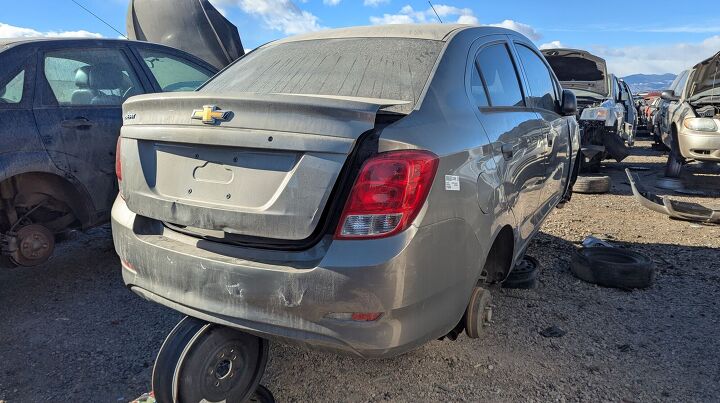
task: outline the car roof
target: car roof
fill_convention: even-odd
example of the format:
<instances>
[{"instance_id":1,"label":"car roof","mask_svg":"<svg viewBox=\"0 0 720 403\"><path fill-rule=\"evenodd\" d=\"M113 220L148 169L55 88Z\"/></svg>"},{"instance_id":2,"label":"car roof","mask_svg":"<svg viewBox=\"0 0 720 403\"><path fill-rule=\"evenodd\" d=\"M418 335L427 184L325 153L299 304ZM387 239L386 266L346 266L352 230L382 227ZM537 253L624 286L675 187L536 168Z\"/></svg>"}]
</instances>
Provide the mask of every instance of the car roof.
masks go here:
<instances>
[{"instance_id":1,"label":"car roof","mask_svg":"<svg viewBox=\"0 0 720 403\"><path fill-rule=\"evenodd\" d=\"M123 39L103 38L68 37L20 37L18 38L0 38L0 52L9 48L20 45L24 45L36 43L60 43L64 42L71 43L74 45L82 44L84 42L97 44L102 43L108 44L115 43L122 43L139 44L151 46L159 46L168 48L168 46L149 42Z\"/></svg>"},{"instance_id":2,"label":"car roof","mask_svg":"<svg viewBox=\"0 0 720 403\"><path fill-rule=\"evenodd\" d=\"M462 24L391 24L389 25L365 26L331 29L293 36L272 42L272 44L278 44L301 41L325 39L360 38L368 38L381 37L417 39L421 39L441 41L448 41L455 32L467 29L475 29L482 30L489 34L495 33L500 34L506 34L513 33L513 31L501 28L486 26L482 26Z\"/></svg>"}]
</instances>

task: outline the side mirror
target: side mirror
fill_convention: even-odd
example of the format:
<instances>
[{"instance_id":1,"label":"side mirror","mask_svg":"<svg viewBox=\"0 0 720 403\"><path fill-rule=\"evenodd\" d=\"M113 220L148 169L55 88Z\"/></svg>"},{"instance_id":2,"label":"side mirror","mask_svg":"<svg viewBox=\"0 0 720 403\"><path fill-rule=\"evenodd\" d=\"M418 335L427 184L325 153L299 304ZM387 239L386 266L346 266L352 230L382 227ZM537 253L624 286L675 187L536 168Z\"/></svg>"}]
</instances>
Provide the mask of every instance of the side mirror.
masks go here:
<instances>
[{"instance_id":1,"label":"side mirror","mask_svg":"<svg viewBox=\"0 0 720 403\"><path fill-rule=\"evenodd\" d=\"M576 95L572 91L568 90L563 90L562 94L561 107L561 114L564 116L573 116L577 114L577 102Z\"/></svg>"},{"instance_id":2,"label":"side mirror","mask_svg":"<svg viewBox=\"0 0 720 403\"><path fill-rule=\"evenodd\" d=\"M661 97L663 100L670 101L676 101L679 99L673 90L666 90L661 93Z\"/></svg>"}]
</instances>

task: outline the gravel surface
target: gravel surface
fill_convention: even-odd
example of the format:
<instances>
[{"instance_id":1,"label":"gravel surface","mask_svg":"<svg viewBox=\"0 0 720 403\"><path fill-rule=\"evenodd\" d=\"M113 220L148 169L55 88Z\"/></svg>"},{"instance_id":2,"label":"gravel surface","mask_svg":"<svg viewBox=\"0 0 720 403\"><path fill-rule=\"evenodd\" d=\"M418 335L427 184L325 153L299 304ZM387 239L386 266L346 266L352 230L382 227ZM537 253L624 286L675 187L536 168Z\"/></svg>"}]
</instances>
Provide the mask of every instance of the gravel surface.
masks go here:
<instances>
[{"instance_id":1,"label":"gravel surface","mask_svg":"<svg viewBox=\"0 0 720 403\"><path fill-rule=\"evenodd\" d=\"M495 324L479 340L434 341L415 351L393 359L369 361L274 344L264 382L280 401L492 401L604 400L615 401L714 401L720 394L720 227L673 221L660 214L645 210L633 199L622 169L629 167L651 168L640 173L647 186L654 184L666 158L641 141L633 156L623 163L608 163L603 171L614 179L610 195L576 195L569 205L553 213L528 252L541 262L540 285L534 290L494 290ZM0 402L81 401L113 402L130 400L148 390L154 355L168 332L180 318L179 314L140 299L124 288L107 226L78 235L60 245L57 255L41 268L0 270ZM599 287L576 280L568 269L572 249L586 236L593 234L652 257L657 266L657 283L649 290L629 292ZM684 178L708 191L703 197L679 198L717 206L720 195L720 170L694 163Z\"/></svg>"}]
</instances>

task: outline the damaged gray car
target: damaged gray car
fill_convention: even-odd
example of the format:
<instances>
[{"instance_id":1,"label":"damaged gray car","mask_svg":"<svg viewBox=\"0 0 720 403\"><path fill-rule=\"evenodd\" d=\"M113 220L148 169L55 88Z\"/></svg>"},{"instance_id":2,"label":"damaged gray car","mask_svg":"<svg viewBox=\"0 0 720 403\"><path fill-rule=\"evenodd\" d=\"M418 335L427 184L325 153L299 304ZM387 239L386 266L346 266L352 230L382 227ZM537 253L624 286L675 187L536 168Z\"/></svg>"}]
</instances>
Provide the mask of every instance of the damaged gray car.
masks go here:
<instances>
[{"instance_id":1,"label":"damaged gray car","mask_svg":"<svg viewBox=\"0 0 720 403\"><path fill-rule=\"evenodd\" d=\"M195 93L146 95L127 100L117 163L120 193L112 212L113 235L126 285L140 296L188 315L169 335L156 360L152 386L159 401L241 401L256 387L267 359L267 338L371 358L397 355L440 337L455 338L463 330L471 337L480 337L492 314L489 285L504 281L554 207L569 200L579 146L575 95L563 89L533 42L506 29L460 25L394 25L331 30L283 39L258 48L230 66Z\"/></svg>"},{"instance_id":2,"label":"damaged gray car","mask_svg":"<svg viewBox=\"0 0 720 403\"><path fill-rule=\"evenodd\" d=\"M630 155L624 141L631 145L634 141L635 126L634 124L635 116L632 96L625 84L620 82L614 75L608 73L605 60L586 51L574 49L546 49L543 53L555 72L563 87L574 92L578 101L578 119L581 128L582 150L584 161L583 167L586 171L597 172L602 161L608 158L612 158L619 162ZM628 114L633 118L630 122L627 118Z\"/></svg>"}]
</instances>

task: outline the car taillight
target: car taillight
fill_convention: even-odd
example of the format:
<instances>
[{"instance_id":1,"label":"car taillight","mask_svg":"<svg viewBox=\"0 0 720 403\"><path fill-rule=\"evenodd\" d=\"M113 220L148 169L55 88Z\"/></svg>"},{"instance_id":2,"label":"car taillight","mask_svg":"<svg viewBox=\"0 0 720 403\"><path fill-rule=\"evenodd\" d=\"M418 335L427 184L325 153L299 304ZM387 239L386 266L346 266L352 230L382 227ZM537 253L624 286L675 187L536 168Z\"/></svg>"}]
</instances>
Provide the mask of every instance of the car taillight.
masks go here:
<instances>
[{"instance_id":1,"label":"car taillight","mask_svg":"<svg viewBox=\"0 0 720 403\"><path fill-rule=\"evenodd\" d=\"M438 158L435 154L425 151L409 150L382 153L366 161L363 165L350 193L336 232L335 239L362 239L386 237L401 232L409 227L421 209L427 197L438 167Z\"/></svg>"},{"instance_id":2,"label":"car taillight","mask_svg":"<svg viewBox=\"0 0 720 403\"><path fill-rule=\"evenodd\" d=\"M115 171L118 181L122 181L122 174L121 153L121 145L122 139L123 138L119 137L116 145L115 162Z\"/></svg>"}]
</instances>

